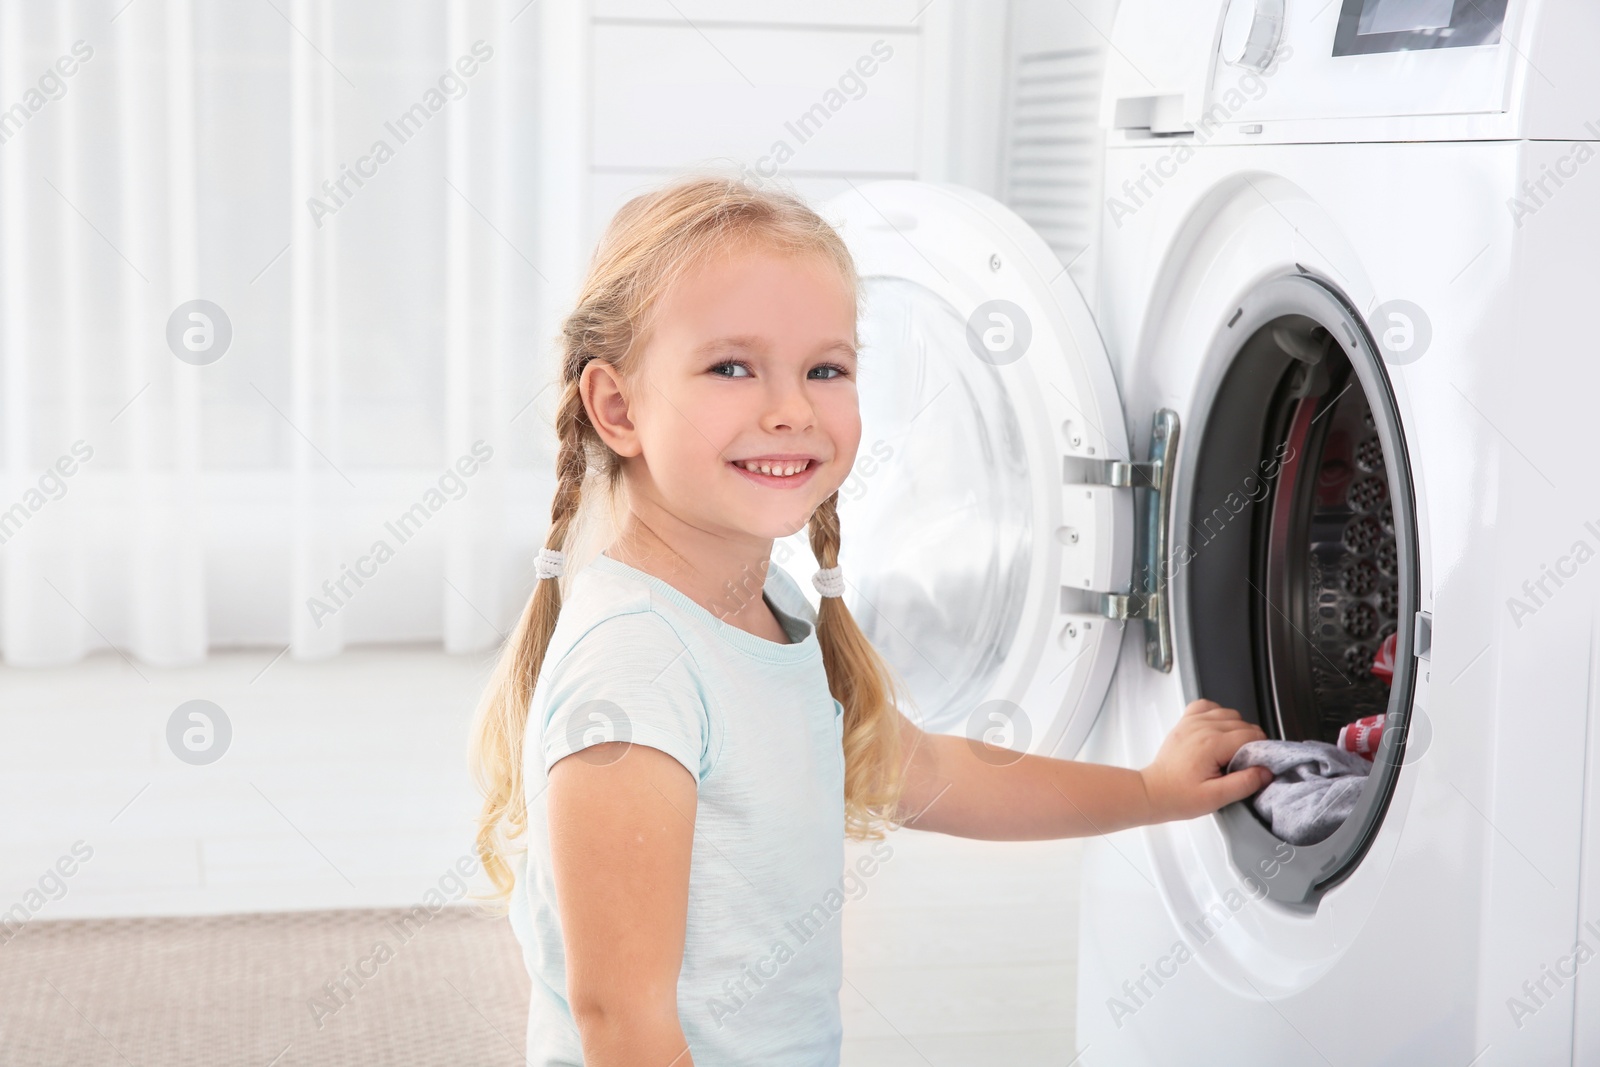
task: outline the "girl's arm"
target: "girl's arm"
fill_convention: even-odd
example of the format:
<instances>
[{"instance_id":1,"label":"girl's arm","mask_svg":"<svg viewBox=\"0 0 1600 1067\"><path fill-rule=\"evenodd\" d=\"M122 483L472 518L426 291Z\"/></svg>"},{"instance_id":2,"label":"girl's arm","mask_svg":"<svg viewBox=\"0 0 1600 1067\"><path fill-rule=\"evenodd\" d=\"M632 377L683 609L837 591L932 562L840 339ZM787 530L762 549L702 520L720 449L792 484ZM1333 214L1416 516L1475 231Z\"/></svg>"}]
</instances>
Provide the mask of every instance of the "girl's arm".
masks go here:
<instances>
[{"instance_id":1,"label":"girl's arm","mask_svg":"<svg viewBox=\"0 0 1600 1067\"><path fill-rule=\"evenodd\" d=\"M631 1067L638 1064L693 1067L679 1020L676 992L684 945L690 865L697 794L694 778L679 762L658 749L609 741L567 756L552 765L547 797L550 846L566 956L567 998L580 1034L584 1063L592 1067Z\"/></svg>"},{"instance_id":2,"label":"girl's arm","mask_svg":"<svg viewBox=\"0 0 1600 1067\"><path fill-rule=\"evenodd\" d=\"M1221 772L1240 745L1266 737L1259 728L1242 720L1237 712L1205 699L1191 703L1148 767L1140 770L1031 755L1012 756L960 736L925 733L901 715L906 777L901 810L918 813L904 822L906 826L964 837L998 840L1032 840L1095 835L1152 823L1200 816L1252 794L1273 780L1270 772L1257 766L1226 775Z\"/></svg>"}]
</instances>

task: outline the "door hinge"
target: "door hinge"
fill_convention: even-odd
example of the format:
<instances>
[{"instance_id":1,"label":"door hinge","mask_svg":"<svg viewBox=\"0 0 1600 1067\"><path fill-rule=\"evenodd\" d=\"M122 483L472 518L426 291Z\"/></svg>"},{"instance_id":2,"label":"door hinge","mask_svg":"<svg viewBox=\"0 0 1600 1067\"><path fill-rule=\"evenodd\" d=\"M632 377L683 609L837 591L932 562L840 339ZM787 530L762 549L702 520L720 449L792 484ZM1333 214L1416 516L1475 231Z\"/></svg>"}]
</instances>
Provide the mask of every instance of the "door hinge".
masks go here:
<instances>
[{"instance_id":1,"label":"door hinge","mask_svg":"<svg viewBox=\"0 0 1600 1067\"><path fill-rule=\"evenodd\" d=\"M1172 483L1171 468L1176 456L1180 421L1174 410L1162 409L1154 415L1147 461L1102 460L1091 472L1090 482L1117 487L1149 490L1145 500L1135 502L1136 530L1134 572L1129 593L1099 593L1096 612L1110 619L1124 621L1141 620L1145 625L1145 658L1148 665L1164 672L1172 669L1173 645L1167 589Z\"/></svg>"},{"instance_id":2,"label":"door hinge","mask_svg":"<svg viewBox=\"0 0 1600 1067\"><path fill-rule=\"evenodd\" d=\"M1144 462L1113 460L1102 460L1091 471L1095 476L1089 480L1096 484L1103 484L1114 487L1145 488L1157 490L1162 489L1164 465L1159 461L1148 461Z\"/></svg>"}]
</instances>

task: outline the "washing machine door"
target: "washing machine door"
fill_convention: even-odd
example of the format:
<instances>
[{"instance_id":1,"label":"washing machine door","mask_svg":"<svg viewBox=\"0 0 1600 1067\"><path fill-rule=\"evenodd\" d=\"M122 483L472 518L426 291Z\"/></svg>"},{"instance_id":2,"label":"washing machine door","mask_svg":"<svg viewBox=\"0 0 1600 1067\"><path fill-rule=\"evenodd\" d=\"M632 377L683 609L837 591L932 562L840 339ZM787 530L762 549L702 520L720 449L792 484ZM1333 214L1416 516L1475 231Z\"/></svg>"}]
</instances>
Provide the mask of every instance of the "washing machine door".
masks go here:
<instances>
[{"instance_id":1,"label":"washing machine door","mask_svg":"<svg viewBox=\"0 0 1600 1067\"><path fill-rule=\"evenodd\" d=\"M925 729L968 736L1004 748L1069 757L1077 752L1099 712L1117 660L1124 618L1139 616L1142 600L1127 595L1135 556L1134 490L1148 464L1129 464L1129 438L1111 365L1086 302L1044 240L1008 208L977 192L954 186L895 181L856 186L823 208L853 252L862 279L858 384L863 431L855 469L840 490L841 560L848 583L845 603L906 684L915 706L902 709Z\"/></svg>"}]
</instances>

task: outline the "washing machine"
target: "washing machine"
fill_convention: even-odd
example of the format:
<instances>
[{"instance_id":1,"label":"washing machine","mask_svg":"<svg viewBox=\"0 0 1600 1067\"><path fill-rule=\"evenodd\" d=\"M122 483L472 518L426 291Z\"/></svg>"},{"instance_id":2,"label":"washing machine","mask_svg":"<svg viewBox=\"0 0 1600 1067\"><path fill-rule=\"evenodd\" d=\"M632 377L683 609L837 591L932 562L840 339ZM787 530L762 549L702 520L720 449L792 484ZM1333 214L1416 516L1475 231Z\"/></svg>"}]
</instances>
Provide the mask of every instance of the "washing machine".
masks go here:
<instances>
[{"instance_id":1,"label":"washing machine","mask_svg":"<svg viewBox=\"0 0 1600 1067\"><path fill-rule=\"evenodd\" d=\"M1591 440L1600 381L1589 315L1600 295L1599 4L1507 0L1125 1L1116 13L1103 92L1104 198L1092 307L1042 237L1001 204L965 188L908 182L860 185L828 205L863 273L862 450L839 500L849 606L907 684L922 726L1017 750L1143 767L1191 700L1206 697L1236 708L1273 738L1334 740L1345 723L1383 713L1387 727L1359 802L1331 838L1301 846L1277 839L1246 802L1202 818L1091 837L1084 850L1076 1029L1081 1064L1600 1064L1600 827L1591 769L1600 758L1596 616L1600 504Z\"/></svg>"}]
</instances>

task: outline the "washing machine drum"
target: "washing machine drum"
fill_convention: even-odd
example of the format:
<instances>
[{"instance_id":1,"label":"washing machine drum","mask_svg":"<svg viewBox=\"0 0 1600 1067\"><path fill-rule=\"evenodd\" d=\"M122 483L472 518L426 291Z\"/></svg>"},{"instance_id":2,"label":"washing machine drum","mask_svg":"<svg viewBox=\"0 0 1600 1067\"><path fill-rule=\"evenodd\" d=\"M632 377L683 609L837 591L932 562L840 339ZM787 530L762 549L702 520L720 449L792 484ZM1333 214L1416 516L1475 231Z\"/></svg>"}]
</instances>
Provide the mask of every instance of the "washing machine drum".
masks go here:
<instances>
[{"instance_id":1,"label":"washing machine drum","mask_svg":"<svg viewBox=\"0 0 1600 1067\"><path fill-rule=\"evenodd\" d=\"M1341 727L1359 718L1384 713L1388 700L1398 616L1398 546L1385 457L1372 409L1347 360L1332 356L1287 375L1267 414L1275 455L1281 467L1256 545L1252 569L1267 601L1282 608L1257 614L1259 688L1268 695L1270 720L1280 738L1336 740ZM1292 346L1286 327L1275 327Z\"/></svg>"},{"instance_id":2,"label":"washing machine drum","mask_svg":"<svg viewBox=\"0 0 1600 1067\"><path fill-rule=\"evenodd\" d=\"M1386 370L1354 310L1330 287L1313 279L1287 276L1267 285L1246 300L1217 346L1233 351L1198 428L1178 583L1196 690L1259 723L1271 738L1336 743L1343 727L1361 718L1386 714L1385 739L1356 808L1331 838L1305 847L1294 875L1271 886L1272 895L1291 904L1311 904L1354 869L1377 831L1401 767L1411 721L1419 590L1414 496L1405 443ZM1219 813L1236 865L1249 872L1282 846L1244 804Z\"/></svg>"}]
</instances>

